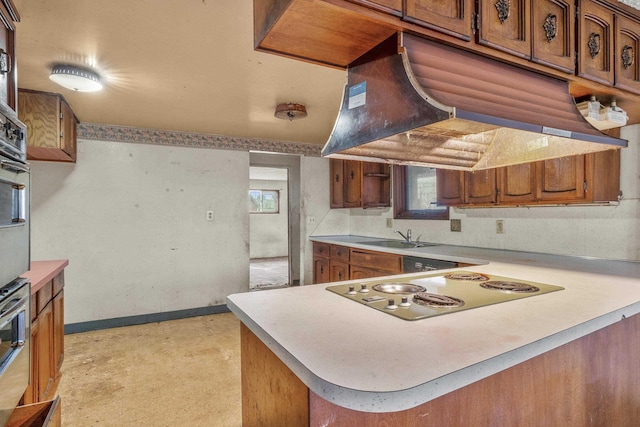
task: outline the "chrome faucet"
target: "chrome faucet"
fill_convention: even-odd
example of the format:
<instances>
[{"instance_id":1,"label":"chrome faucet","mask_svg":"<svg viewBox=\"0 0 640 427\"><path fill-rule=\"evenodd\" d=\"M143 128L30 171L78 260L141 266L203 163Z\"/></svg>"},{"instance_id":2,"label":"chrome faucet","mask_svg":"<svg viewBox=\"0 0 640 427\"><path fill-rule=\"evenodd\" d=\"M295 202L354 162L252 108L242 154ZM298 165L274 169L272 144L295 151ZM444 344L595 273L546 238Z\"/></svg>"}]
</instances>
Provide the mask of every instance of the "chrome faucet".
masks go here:
<instances>
[{"instance_id":1,"label":"chrome faucet","mask_svg":"<svg viewBox=\"0 0 640 427\"><path fill-rule=\"evenodd\" d=\"M395 232L399 234L403 237L406 242L411 243L412 241L412 234L411 229L408 229L405 236L401 231L396 230Z\"/></svg>"}]
</instances>

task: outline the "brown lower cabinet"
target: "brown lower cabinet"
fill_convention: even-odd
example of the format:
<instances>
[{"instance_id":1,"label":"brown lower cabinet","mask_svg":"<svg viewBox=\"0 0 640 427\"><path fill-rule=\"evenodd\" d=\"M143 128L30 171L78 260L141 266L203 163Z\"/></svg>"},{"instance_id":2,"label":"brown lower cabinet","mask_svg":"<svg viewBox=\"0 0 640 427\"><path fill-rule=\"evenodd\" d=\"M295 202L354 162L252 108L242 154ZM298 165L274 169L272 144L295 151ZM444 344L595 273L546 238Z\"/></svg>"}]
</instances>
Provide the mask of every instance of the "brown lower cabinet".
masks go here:
<instances>
[{"instance_id":1,"label":"brown lower cabinet","mask_svg":"<svg viewBox=\"0 0 640 427\"><path fill-rule=\"evenodd\" d=\"M628 427L637 426L640 415L639 397L640 371L637 364L640 359L640 315L635 315L480 380L410 409L385 413L370 413L346 409L326 400L314 393L258 338L245 325L241 324L241 353L243 426L329 426L446 426L450 427L485 426L607 426Z\"/></svg>"},{"instance_id":2,"label":"brown lower cabinet","mask_svg":"<svg viewBox=\"0 0 640 427\"><path fill-rule=\"evenodd\" d=\"M52 400L25 405L19 407L14 410L5 427L62 427L61 416L61 404L59 396Z\"/></svg>"},{"instance_id":3,"label":"brown lower cabinet","mask_svg":"<svg viewBox=\"0 0 640 427\"><path fill-rule=\"evenodd\" d=\"M31 299L31 315L32 319L31 332L31 369L30 382L22 400L22 404L32 404L53 399L60 379L60 370L64 356L64 271L62 271L51 280L41 287Z\"/></svg>"},{"instance_id":4,"label":"brown lower cabinet","mask_svg":"<svg viewBox=\"0 0 640 427\"><path fill-rule=\"evenodd\" d=\"M402 273L402 256L398 255L366 250L351 248L344 246L318 242L313 242L313 264L314 268L313 275L314 279L313 283L323 283L347 280L354 280Z\"/></svg>"}]
</instances>

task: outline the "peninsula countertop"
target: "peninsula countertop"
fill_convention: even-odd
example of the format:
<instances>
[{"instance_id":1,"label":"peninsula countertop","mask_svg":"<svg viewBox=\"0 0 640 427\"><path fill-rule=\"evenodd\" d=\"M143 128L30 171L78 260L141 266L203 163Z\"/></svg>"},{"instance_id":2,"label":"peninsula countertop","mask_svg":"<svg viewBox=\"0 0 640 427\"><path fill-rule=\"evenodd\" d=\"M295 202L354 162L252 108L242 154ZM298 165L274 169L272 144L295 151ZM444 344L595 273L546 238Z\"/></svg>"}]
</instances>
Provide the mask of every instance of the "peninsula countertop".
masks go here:
<instances>
[{"instance_id":1,"label":"peninsula countertop","mask_svg":"<svg viewBox=\"0 0 640 427\"><path fill-rule=\"evenodd\" d=\"M463 268L466 270L557 285L566 288L561 291L415 321L405 321L354 302L326 290L327 284L323 284L230 295L227 300L228 306L311 390L328 401L347 408L369 412L391 412L411 408L517 364L640 312L640 263L545 255L529 253L461 248L456 255L456 247L439 247L439 257L446 253L464 263L476 258L484 265ZM322 237L323 241L345 244L345 236L341 239ZM423 256L433 257L435 247L429 247ZM395 277L418 277L425 272ZM352 281L374 283L376 279Z\"/></svg>"}]
</instances>

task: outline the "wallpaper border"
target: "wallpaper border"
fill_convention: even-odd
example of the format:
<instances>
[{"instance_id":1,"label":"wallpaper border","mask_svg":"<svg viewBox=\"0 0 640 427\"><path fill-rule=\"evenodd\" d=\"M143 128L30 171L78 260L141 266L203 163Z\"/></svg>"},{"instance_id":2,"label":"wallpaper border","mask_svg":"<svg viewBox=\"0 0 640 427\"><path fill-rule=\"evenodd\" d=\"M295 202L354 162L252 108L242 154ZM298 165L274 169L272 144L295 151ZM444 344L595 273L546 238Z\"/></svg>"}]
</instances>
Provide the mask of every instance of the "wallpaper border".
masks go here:
<instances>
[{"instance_id":1,"label":"wallpaper border","mask_svg":"<svg viewBox=\"0 0 640 427\"><path fill-rule=\"evenodd\" d=\"M77 137L81 139L144 144L196 148L247 151L256 151L303 155L307 156L320 157L322 146L315 144L280 141L256 138L248 138L190 132L161 130L122 126L87 123L80 123L77 128Z\"/></svg>"}]
</instances>

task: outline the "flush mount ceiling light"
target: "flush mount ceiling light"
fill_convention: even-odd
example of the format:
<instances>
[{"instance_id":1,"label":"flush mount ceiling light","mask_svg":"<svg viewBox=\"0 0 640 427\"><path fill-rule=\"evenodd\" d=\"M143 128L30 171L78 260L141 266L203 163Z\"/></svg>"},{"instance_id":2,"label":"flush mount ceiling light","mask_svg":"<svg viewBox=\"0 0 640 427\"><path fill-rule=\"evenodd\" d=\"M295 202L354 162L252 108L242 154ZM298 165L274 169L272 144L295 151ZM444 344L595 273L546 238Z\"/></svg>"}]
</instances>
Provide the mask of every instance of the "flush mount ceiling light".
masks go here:
<instances>
[{"instance_id":1,"label":"flush mount ceiling light","mask_svg":"<svg viewBox=\"0 0 640 427\"><path fill-rule=\"evenodd\" d=\"M305 118L307 115L306 107L304 105L293 103L285 103L283 104L279 104L276 108L275 117L281 119L287 119L291 121L295 119Z\"/></svg>"},{"instance_id":2,"label":"flush mount ceiling light","mask_svg":"<svg viewBox=\"0 0 640 427\"><path fill-rule=\"evenodd\" d=\"M55 66L52 70L49 78L54 82L68 89L80 92L91 92L101 90L103 86L102 85L99 77L95 72L71 65L61 64Z\"/></svg>"}]
</instances>

